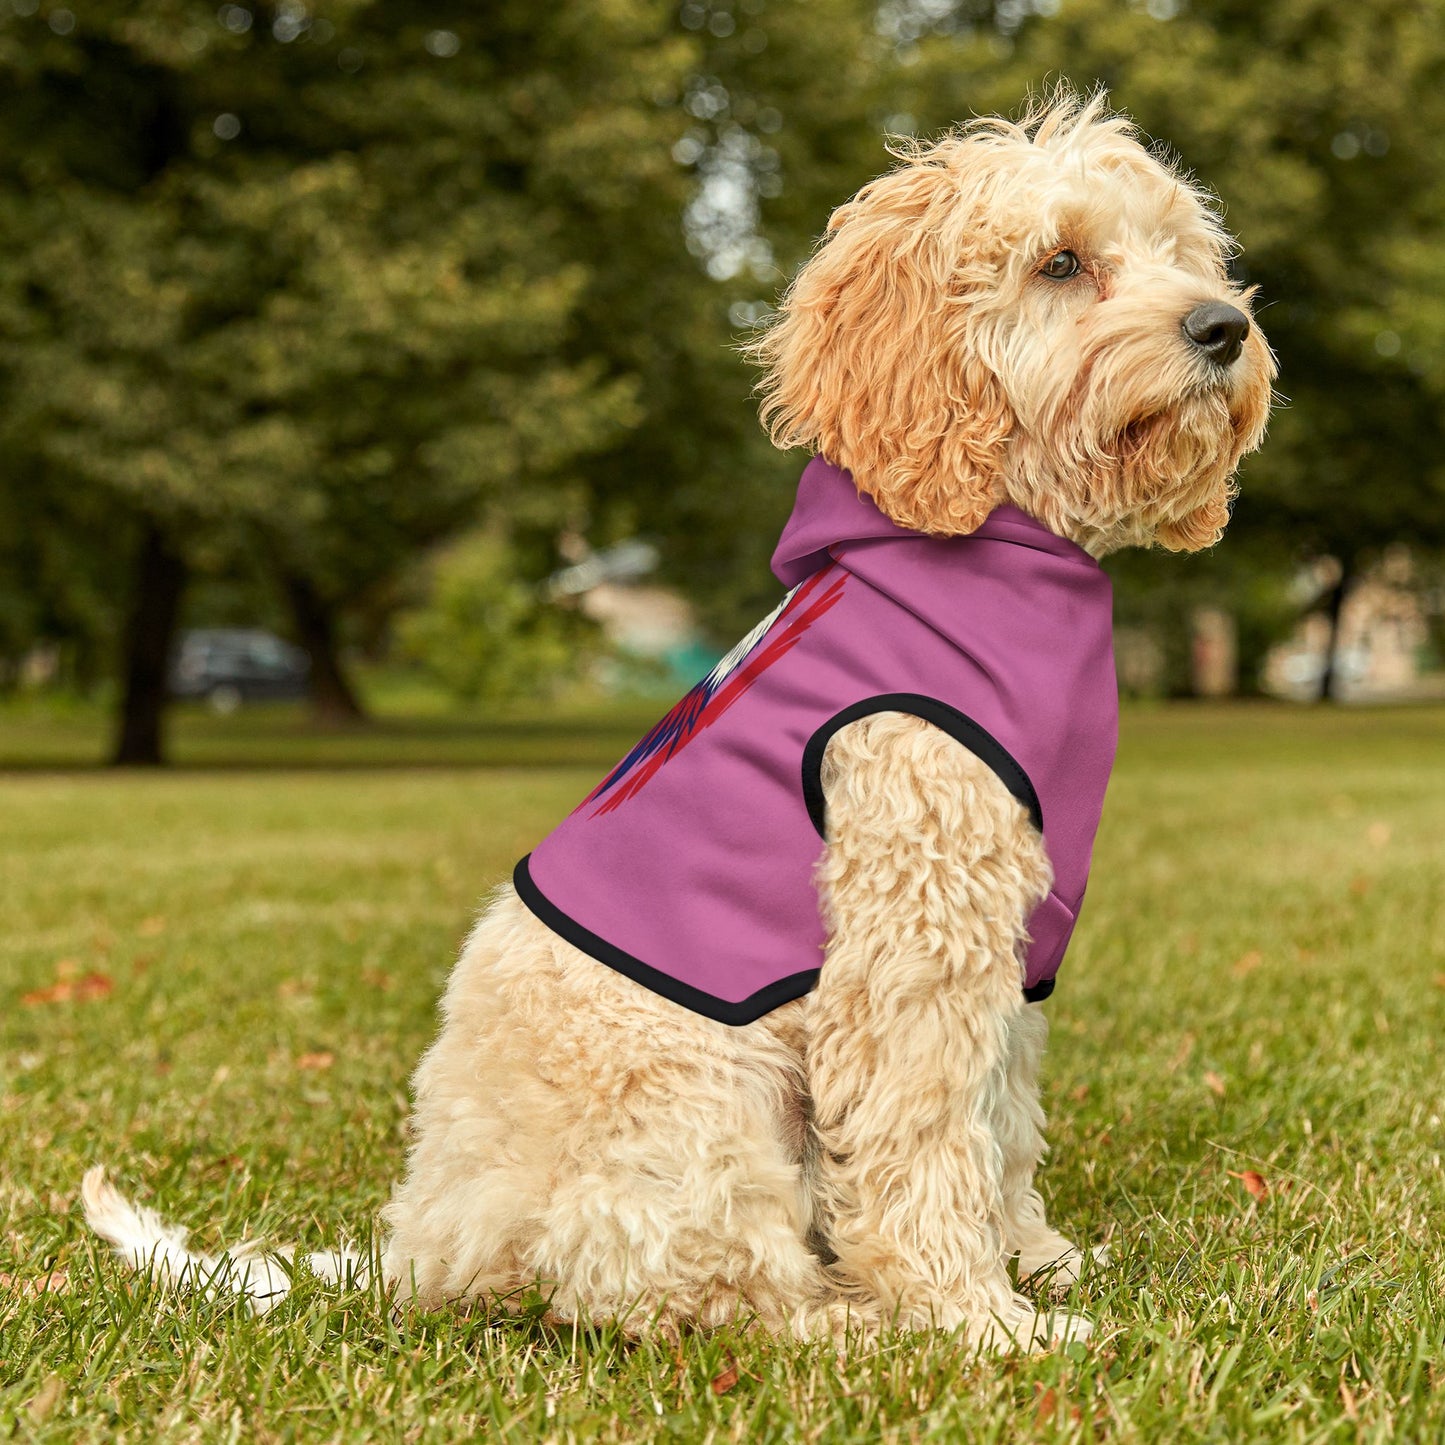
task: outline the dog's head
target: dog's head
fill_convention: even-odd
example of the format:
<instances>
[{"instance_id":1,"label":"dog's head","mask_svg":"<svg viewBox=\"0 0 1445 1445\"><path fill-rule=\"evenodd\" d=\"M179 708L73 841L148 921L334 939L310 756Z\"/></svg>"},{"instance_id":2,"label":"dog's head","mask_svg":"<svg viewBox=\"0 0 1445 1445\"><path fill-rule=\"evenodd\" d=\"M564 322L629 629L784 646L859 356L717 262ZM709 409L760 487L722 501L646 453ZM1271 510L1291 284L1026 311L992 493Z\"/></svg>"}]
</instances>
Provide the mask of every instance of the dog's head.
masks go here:
<instances>
[{"instance_id":1,"label":"dog's head","mask_svg":"<svg viewBox=\"0 0 1445 1445\"><path fill-rule=\"evenodd\" d=\"M1213 544L1226 526L1236 464L1263 438L1274 371L1272 354L1249 314L1249 301L1225 272L1231 244L1210 201L1166 162L1140 145L1130 124L1096 97L1086 103L1064 92L1039 105L1021 122L979 120L934 143L907 146L898 165L834 213L824 241L794 280L775 320L751 349L765 369L763 415L779 446L810 446L852 472L859 485L899 524L930 533L969 533L1006 500L1099 553L1130 543L1193 550Z\"/></svg>"}]
</instances>

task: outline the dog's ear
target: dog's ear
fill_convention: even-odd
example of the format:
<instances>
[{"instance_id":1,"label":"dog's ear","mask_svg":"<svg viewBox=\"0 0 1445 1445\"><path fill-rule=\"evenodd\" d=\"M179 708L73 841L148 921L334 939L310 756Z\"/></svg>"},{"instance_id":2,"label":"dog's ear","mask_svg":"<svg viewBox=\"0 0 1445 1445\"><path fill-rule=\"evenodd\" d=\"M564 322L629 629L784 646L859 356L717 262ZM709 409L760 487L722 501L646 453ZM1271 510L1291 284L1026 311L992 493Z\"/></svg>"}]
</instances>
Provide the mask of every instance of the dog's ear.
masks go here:
<instances>
[{"instance_id":1,"label":"dog's ear","mask_svg":"<svg viewBox=\"0 0 1445 1445\"><path fill-rule=\"evenodd\" d=\"M833 215L828 234L785 294L777 318L748 350L764 368L762 415L776 446L809 446L849 471L886 514L903 526L930 533L959 534L974 531L1004 498L1001 477L1003 452L1014 423L999 383L981 355L970 291L968 238L960 226L967 179L956 162L967 142L944 143L875 181ZM975 286L992 285L991 272L972 281Z\"/></svg>"}]
</instances>

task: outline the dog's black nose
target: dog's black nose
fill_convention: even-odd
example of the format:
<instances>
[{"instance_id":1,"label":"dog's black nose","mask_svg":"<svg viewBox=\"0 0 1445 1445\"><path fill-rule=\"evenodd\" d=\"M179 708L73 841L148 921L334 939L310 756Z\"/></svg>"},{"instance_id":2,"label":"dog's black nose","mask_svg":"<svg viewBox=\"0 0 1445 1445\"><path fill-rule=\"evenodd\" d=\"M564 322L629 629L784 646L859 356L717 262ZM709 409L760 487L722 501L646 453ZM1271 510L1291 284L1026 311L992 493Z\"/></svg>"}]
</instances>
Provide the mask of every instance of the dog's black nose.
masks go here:
<instances>
[{"instance_id":1,"label":"dog's black nose","mask_svg":"<svg viewBox=\"0 0 1445 1445\"><path fill-rule=\"evenodd\" d=\"M1221 366L1228 366L1238 358L1250 329L1250 321L1245 314L1233 306L1220 302L1207 302L1196 307L1183 319L1182 328L1188 339L1214 363Z\"/></svg>"}]
</instances>

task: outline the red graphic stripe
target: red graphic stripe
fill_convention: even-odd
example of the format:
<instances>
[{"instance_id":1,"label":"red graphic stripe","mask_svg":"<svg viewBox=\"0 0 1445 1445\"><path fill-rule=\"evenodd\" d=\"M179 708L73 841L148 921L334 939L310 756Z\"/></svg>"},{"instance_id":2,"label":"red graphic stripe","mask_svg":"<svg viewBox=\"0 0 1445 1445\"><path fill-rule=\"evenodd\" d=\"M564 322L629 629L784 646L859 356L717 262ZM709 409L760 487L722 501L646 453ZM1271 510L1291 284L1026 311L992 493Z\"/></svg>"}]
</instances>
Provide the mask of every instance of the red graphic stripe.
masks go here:
<instances>
[{"instance_id":1,"label":"red graphic stripe","mask_svg":"<svg viewBox=\"0 0 1445 1445\"><path fill-rule=\"evenodd\" d=\"M604 792L609 794L594 810L593 817L608 813L636 794L670 758L683 749L691 739L718 720L770 667L794 647L811 625L839 601L848 574L840 573L814 598L827 572L820 572L803 584L748 656L713 692L706 691L706 681L690 691L586 800L590 802Z\"/></svg>"}]
</instances>

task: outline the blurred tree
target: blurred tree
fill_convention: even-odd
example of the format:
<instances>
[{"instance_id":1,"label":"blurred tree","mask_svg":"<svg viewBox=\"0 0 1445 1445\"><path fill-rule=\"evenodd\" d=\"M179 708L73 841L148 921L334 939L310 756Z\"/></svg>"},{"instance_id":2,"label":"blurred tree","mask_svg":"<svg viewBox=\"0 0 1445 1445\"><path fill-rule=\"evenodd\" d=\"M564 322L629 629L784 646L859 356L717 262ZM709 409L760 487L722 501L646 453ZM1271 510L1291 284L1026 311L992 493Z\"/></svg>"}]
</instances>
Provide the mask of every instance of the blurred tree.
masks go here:
<instances>
[{"instance_id":1,"label":"blurred tree","mask_svg":"<svg viewBox=\"0 0 1445 1445\"><path fill-rule=\"evenodd\" d=\"M436 29L434 8L411 3L200 7L174 0L95 4L83 11L10 4L0 16L0 426L8 473L37 477L117 519L103 544L131 553L117 761L158 762L164 667L189 561L261 548L285 591L332 710L352 706L333 648L337 612L387 584L418 549L487 512L553 531L584 497L576 461L641 421L639 377L588 345L574 321L600 266L562 191L594 189L598 211L626 211L636 232L676 229L687 180L668 155L680 122L656 97L667 87L680 94L693 51L667 7L645 0L493 4L453 29Z\"/></svg>"},{"instance_id":2,"label":"blurred tree","mask_svg":"<svg viewBox=\"0 0 1445 1445\"><path fill-rule=\"evenodd\" d=\"M334 647L341 615L389 606L398 569L422 547L482 518L507 528L534 576L546 570L563 520L602 543L638 529L663 539L671 576L706 601L705 615L731 631L771 588L763 562L789 505L797 460L777 458L757 428L749 374L732 347L861 173L881 168L881 42L867 0L764 5L763 0L571 0L545 7L505 0L438 27L434 7L361 1L204 9L175 0L59 11L12 5L0 24L0 138L0 368L10 381L0 408L7 452L117 507L134 574L120 748L126 761L160 756L158 673L188 567L235 568L242 553L265 555L313 660L320 710L343 717L356 709Z\"/></svg>"},{"instance_id":3,"label":"blurred tree","mask_svg":"<svg viewBox=\"0 0 1445 1445\"><path fill-rule=\"evenodd\" d=\"M267 572L313 658L321 711L355 711L336 645L348 618L384 616L401 595L396 578L420 550L478 523L507 538L524 578L546 572L563 525L601 544L638 530L658 538L669 570L724 633L735 631L771 590L764 563L790 501L798 459L777 457L762 437L734 343L758 320L839 202L887 164L881 131L930 131L975 111L1010 108L1051 74L1099 82L1228 198L1290 399L1262 459L1248 467L1236 528L1254 557L1337 556L1345 567L1393 537L1445 544L1439 404L1445 378L1445 306L1434 284L1445 177L1438 151L1445 0L1194 0L554 0L499 0L449 19L411 0L202 5L196 0L94 0L83 8L12 0L0 5L0 538L0 648L13 654L28 636L77 637L76 669L98 671L104 640L128 637L117 757L152 761L160 755L160 678L188 572ZM1241 570L1204 560L1179 597L1236 588ZM1119 567L1120 585L1144 597L1155 582L1148 559Z\"/></svg>"},{"instance_id":4,"label":"blurred tree","mask_svg":"<svg viewBox=\"0 0 1445 1445\"><path fill-rule=\"evenodd\" d=\"M802 460L774 452L761 430L751 392L755 376L735 351L822 232L832 209L864 180L890 164L880 138L888 113L892 52L875 31L873 0L683 0L670 7L678 32L693 45L689 70L678 89L660 88L655 98L680 116L683 128L670 153L677 208L662 224L628 236L629 216L605 213L565 174L556 177L557 194L570 194L580 223L600 241L612 263L583 298L583 345L608 352L617 368L644 377L645 423L581 464L593 499L592 532L605 542L639 529L661 540L664 575L694 596L703 619L723 638L736 636L772 605L777 590L766 563L791 505ZM678 214L691 265L678 268Z\"/></svg>"},{"instance_id":5,"label":"blurred tree","mask_svg":"<svg viewBox=\"0 0 1445 1445\"><path fill-rule=\"evenodd\" d=\"M428 560L432 579L424 602L399 614L397 624L401 649L456 698L469 704L546 696L578 677L585 662L603 650L598 628L576 608L564 608L545 599L536 587L517 574L514 555L503 539L478 531L457 539Z\"/></svg>"},{"instance_id":6,"label":"blurred tree","mask_svg":"<svg viewBox=\"0 0 1445 1445\"><path fill-rule=\"evenodd\" d=\"M119 627L115 596L123 582L118 563L116 537L123 534L125 516L108 499L85 489L70 488L8 442L0 416L0 529L0 692L19 682L20 664L37 642L49 643L58 680L82 689L92 686L106 669L96 643Z\"/></svg>"}]
</instances>

